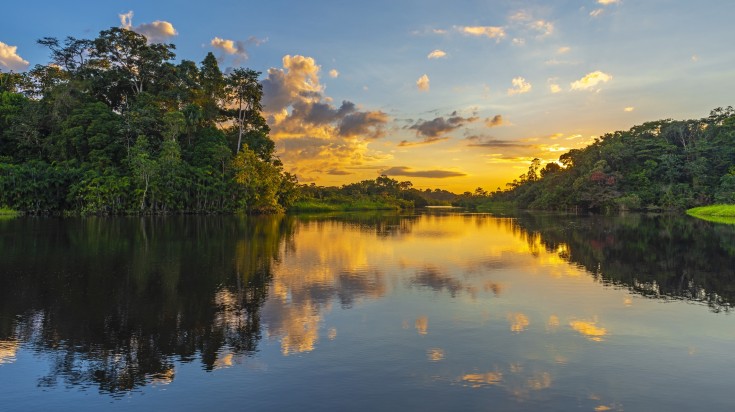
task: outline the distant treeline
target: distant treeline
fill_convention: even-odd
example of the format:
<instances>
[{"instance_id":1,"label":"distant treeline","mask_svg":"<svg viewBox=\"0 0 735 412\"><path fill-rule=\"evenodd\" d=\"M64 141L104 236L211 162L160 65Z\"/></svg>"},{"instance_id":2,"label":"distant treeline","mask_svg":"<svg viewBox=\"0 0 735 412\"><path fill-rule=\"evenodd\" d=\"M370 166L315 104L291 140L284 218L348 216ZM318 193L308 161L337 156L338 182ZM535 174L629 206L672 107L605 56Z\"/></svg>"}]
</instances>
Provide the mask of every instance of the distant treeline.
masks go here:
<instances>
[{"instance_id":1,"label":"distant treeline","mask_svg":"<svg viewBox=\"0 0 735 412\"><path fill-rule=\"evenodd\" d=\"M37 42L50 50L51 63L37 66L26 73L0 73L0 207L38 214L69 212L100 214L193 212L200 213L243 211L251 213L268 213L284 210L296 199L296 178L283 171L281 163L274 155L274 142L268 137L269 129L261 113L262 87L258 80L259 73L249 69L236 69L226 74L221 71L213 54L209 53L200 64L186 60L174 65L173 44L149 44L143 36L127 29L111 28L92 40L69 37L63 41L47 37Z\"/></svg>"},{"instance_id":2,"label":"distant treeline","mask_svg":"<svg viewBox=\"0 0 735 412\"><path fill-rule=\"evenodd\" d=\"M474 194L466 193L459 203L474 207L496 204L512 205L521 209L610 211L623 210L678 210L715 203L735 203L735 110L731 107L713 109L709 117L696 120L676 121L671 119L644 123L629 130L606 134L585 148L572 150L562 155L557 163L542 165L539 159L534 159L526 173L507 185L506 189L487 194L479 188Z\"/></svg>"}]
</instances>

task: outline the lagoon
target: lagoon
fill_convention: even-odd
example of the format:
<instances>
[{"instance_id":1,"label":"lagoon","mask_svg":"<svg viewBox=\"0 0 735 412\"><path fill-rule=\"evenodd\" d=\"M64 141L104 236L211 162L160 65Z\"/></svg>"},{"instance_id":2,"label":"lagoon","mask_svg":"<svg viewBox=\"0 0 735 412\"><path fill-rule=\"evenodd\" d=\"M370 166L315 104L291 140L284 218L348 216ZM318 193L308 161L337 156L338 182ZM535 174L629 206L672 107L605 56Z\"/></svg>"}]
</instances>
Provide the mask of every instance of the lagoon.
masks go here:
<instances>
[{"instance_id":1,"label":"lagoon","mask_svg":"<svg viewBox=\"0 0 735 412\"><path fill-rule=\"evenodd\" d=\"M354 213L254 217L218 216L133 218L18 218L0 221L0 408L5 411L50 410L201 410L206 408L261 410L733 410L735 319L731 313L735 297L735 227L679 216L656 215L584 216L550 214L491 215L436 209L415 213Z\"/></svg>"}]
</instances>

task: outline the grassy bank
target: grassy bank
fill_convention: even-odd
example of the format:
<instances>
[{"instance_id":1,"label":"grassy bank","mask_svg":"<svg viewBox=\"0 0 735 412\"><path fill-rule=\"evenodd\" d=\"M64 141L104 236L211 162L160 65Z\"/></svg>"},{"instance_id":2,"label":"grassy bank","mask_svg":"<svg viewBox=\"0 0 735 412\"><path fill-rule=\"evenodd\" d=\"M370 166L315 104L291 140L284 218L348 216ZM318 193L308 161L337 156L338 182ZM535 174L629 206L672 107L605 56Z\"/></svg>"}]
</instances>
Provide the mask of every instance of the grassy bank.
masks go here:
<instances>
[{"instance_id":1,"label":"grassy bank","mask_svg":"<svg viewBox=\"0 0 735 412\"><path fill-rule=\"evenodd\" d=\"M297 201L289 210L289 212L328 212L351 211L389 210L397 210L401 209L401 205L394 203L382 201L361 199L344 202L331 202L314 199Z\"/></svg>"},{"instance_id":2,"label":"grassy bank","mask_svg":"<svg viewBox=\"0 0 735 412\"><path fill-rule=\"evenodd\" d=\"M693 208L686 211L687 214L694 217L705 220L720 223L731 224L735 225L735 205L717 204L719 205L713 205Z\"/></svg>"},{"instance_id":3,"label":"grassy bank","mask_svg":"<svg viewBox=\"0 0 735 412\"><path fill-rule=\"evenodd\" d=\"M7 219L16 217L20 215L21 214L17 211L12 209L1 207L0 208L0 219Z\"/></svg>"}]
</instances>

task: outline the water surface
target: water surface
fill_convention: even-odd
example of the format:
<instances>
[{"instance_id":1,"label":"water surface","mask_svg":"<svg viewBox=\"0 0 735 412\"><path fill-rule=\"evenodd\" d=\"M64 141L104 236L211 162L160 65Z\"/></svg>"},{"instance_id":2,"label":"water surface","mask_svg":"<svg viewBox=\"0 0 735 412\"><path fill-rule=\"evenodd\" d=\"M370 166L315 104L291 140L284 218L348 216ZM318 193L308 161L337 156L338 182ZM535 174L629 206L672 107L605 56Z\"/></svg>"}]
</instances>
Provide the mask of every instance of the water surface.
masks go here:
<instances>
[{"instance_id":1,"label":"water surface","mask_svg":"<svg viewBox=\"0 0 735 412\"><path fill-rule=\"evenodd\" d=\"M3 410L200 410L213 407L254 410L733 410L735 375L735 320L730 313L735 297L735 228L684 217L631 215L614 217L535 215L504 217L439 210L412 215L344 214L325 216L40 219L26 218L0 221L0 400Z\"/></svg>"}]
</instances>

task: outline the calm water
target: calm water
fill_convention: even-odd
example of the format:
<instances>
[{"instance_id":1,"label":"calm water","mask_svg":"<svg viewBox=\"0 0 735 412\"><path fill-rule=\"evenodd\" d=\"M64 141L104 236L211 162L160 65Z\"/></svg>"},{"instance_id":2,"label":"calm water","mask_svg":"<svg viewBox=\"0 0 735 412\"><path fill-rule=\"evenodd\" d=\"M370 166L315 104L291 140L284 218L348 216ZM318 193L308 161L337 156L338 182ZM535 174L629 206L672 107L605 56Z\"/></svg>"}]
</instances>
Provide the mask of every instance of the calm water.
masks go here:
<instances>
[{"instance_id":1,"label":"calm water","mask_svg":"<svg viewBox=\"0 0 735 412\"><path fill-rule=\"evenodd\" d=\"M17 219L0 221L0 410L297 410L641 410L735 410L735 401L735 291L735 227L670 216L579 217L551 215L504 218L490 215L434 212L414 215L345 215L310 217L220 217L81 219Z\"/></svg>"}]
</instances>

